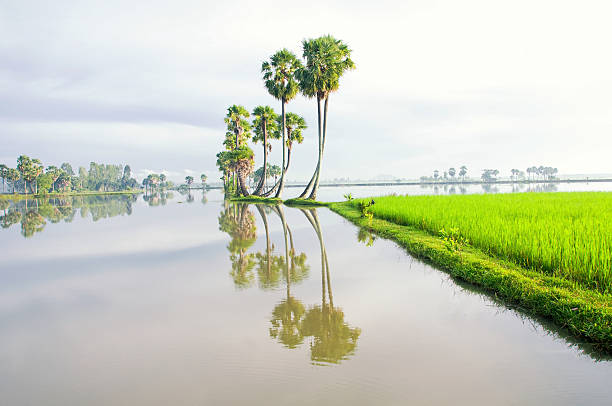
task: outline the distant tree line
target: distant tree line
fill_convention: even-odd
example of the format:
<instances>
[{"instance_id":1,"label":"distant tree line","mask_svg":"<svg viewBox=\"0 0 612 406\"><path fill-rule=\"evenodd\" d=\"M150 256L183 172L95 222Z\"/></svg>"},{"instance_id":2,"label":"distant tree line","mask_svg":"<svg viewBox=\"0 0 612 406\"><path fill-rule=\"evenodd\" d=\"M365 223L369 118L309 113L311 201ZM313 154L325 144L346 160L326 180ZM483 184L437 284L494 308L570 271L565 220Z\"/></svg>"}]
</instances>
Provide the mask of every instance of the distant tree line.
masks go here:
<instances>
[{"instance_id":1,"label":"distant tree line","mask_svg":"<svg viewBox=\"0 0 612 406\"><path fill-rule=\"evenodd\" d=\"M2 193L44 194L52 192L87 191L118 191L134 189L139 187L139 183L131 176L131 170L129 165L102 164L91 162L88 170L84 167L79 167L78 173L75 173L71 165L66 162L57 167L52 165L45 167L39 159L29 157L22 154L17 160L16 168L12 168L0 163L0 177L2 181Z\"/></svg>"},{"instance_id":2,"label":"distant tree line","mask_svg":"<svg viewBox=\"0 0 612 406\"><path fill-rule=\"evenodd\" d=\"M526 169L527 176L526 178L525 172L518 169L511 169L510 174L510 179L514 181L522 181L527 179L532 180L552 180L557 179L558 170L557 168L541 166L537 167L533 166ZM458 172L453 166L441 174L439 170L434 170L433 176L421 176L420 178L421 182L446 182L465 181L467 173L467 166L461 166ZM483 169L481 176L481 181L489 183L497 181L500 172L496 169Z\"/></svg>"}]
</instances>

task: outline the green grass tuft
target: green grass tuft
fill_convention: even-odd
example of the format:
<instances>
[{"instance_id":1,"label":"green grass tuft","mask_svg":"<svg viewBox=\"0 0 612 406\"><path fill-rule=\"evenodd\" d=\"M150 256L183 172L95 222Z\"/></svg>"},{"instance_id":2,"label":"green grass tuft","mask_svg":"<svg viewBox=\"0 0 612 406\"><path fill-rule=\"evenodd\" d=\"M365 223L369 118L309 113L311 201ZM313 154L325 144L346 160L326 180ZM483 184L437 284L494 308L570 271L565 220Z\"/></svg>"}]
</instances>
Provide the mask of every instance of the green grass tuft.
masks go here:
<instances>
[{"instance_id":1,"label":"green grass tuft","mask_svg":"<svg viewBox=\"0 0 612 406\"><path fill-rule=\"evenodd\" d=\"M273 205L281 204L283 201L279 198L270 198L258 196L251 195L246 197L233 197L228 200L235 202L253 203L268 204L275 204Z\"/></svg>"},{"instance_id":2,"label":"green grass tuft","mask_svg":"<svg viewBox=\"0 0 612 406\"><path fill-rule=\"evenodd\" d=\"M306 199L292 198L294 199L289 199L284 201L284 205L291 207L324 207L329 205L329 203Z\"/></svg>"}]
</instances>

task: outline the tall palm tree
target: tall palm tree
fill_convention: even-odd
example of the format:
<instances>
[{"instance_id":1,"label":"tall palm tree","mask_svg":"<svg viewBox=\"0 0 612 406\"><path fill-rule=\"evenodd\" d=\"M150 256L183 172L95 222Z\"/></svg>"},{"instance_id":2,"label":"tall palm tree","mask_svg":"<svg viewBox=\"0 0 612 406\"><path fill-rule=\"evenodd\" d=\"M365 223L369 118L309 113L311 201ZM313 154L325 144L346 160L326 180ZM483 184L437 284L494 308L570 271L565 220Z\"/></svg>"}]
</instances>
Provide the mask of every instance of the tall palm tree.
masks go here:
<instances>
[{"instance_id":1,"label":"tall palm tree","mask_svg":"<svg viewBox=\"0 0 612 406\"><path fill-rule=\"evenodd\" d=\"M233 105L228 108L227 114L224 120L227 126L226 138L224 144L227 150L236 150L246 145L247 140L251 137L250 130L251 130L251 126L248 120L247 120L250 116L249 112L241 105ZM237 176L233 176L234 181L234 186L236 190L239 188Z\"/></svg>"},{"instance_id":2,"label":"tall palm tree","mask_svg":"<svg viewBox=\"0 0 612 406\"><path fill-rule=\"evenodd\" d=\"M347 45L331 36L327 36L302 41L303 49L303 56L306 60L306 65L297 72L301 92L308 98L317 98L319 149L318 162L314 173L306 188L299 197L303 198L310 192L309 199L316 199L320 176L320 172L326 137L327 118L329 95L338 89L340 77L349 69L354 69L355 65L350 57L351 51ZM321 102L324 102L323 113L321 109Z\"/></svg>"},{"instance_id":3,"label":"tall palm tree","mask_svg":"<svg viewBox=\"0 0 612 406\"><path fill-rule=\"evenodd\" d=\"M281 101L282 108L281 111L282 123L281 127L282 135L283 157L282 169L286 167L286 147L285 149L286 138L285 125L286 121L285 108L286 104L296 96L299 90L299 87L295 76L297 71L302 67L301 63L293 53L286 49L282 49L271 56L270 60L263 63L261 69L266 88L273 97ZM285 169L281 172L280 184L275 197L280 197L284 186L285 176Z\"/></svg>"},{"instance_id":4,"label":"tall palm tree","mask_svg":"<svg viewBox=\"0 0 612 406\"><path fill-rule=\"evenodd\" d=\"M271 149L271 145L268 141L268 137L272 134L276 133L276 123L278 116L270 106L258 106L253 110L254 122L253 120L254 134L251 140L255 143L261 141L263 145L263 175L260 179L256 188L253 194L260 195L262 191L267 175L268 166L267 161L268 153Z\"/></svg>"}]
</instances>

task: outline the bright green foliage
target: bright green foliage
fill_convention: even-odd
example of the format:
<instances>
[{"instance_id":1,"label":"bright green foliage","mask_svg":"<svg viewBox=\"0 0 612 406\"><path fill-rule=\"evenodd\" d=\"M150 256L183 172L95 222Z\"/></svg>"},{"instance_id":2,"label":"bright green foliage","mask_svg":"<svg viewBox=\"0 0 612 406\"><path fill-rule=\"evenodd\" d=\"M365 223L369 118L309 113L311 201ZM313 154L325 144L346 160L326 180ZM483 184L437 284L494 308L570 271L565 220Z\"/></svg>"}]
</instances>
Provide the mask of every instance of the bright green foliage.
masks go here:
<instances>
[{"instance_id":1,"label":"bright green foliage","mask_svg":"<svg viewBox=\"0 0 612 406\"><path fill-rule=\"evenodd\" d=\"M269 93L275 98L284 102L289 101L295 97L299 89L297 81L295 79L295 73L302 67L301 63L293 53L286 49L282 49L271 56L270 60L263 63L261 68L265 85Z\"/></svg>"},{"instance_id":2,"label":"bright green foliage","mask_svg":"<svg viewBox=\"0 0 612 406\"><path fill-rule=\"evenodd\" d=\"M469 240L464 237L460 234L459 229L455 227L456 228L450 228L448 231L444 228L439 231L440 237L444 242L446 249L451 253L458 254L461 258L461 252L464 246L468 244Z\"/></svg>"},{"instance_id":3,"label":"bright green foliage","mask_svg":"<svg viewBox=\"0 0 612 406\"><path fill-rule=\"evenodd\" d=\"M564 278L586 287L596 289L602 292L612 292L612 200L612 192L574 192L570 193L537 193L482 195L428 196L390 196L377 198L375 206L369 207L375 217L403 225L409 225L436 234L442 229L456 228L461 231L461 238L469 239L470 244L489 254L511 261L525 268Z\"/></svg>"},{"instance_id":4,"label":"bright green foliage","mask_svg":"<svg viewBox=\"0 0 612 406\"><path fill-rule=\"evenodd\" d=\"M307 125L303 117L289 111L286 115L286 124L285 122L286 129L286 133L287 137L286 142L289 152L290 151L294 142L300 145L303 141L303 131L307 129ZM282 126L282 117L278 117L278 128L280 129ZM280 138L280 131L275 138Z\"/></svg>"},{"instance_id":5,"label":"bright green foliage","mask_svg":"<svg viewBox=\"0 0 612 406\"><path fill-rule=\"evenodd\" d=\"M228 108L227 114L224 120L227 126L226 139L223 143L228 151L246 145L247 140L251 137L250 132L251 126L248 120L250 114L242 105L233 105Z\"/></svg>"},{"instance_id":6,"label":"bright green foliage","mask_svg":"<svg viewBox=\"0 0 612 406\"><path fill-rule=\"evenodd\" d=\"M30 184L35 181L38 176L43 172L43 167L41 163L38 159L32 159L25 155L21 155L17 160L17 168L25 182L24 183L24 193L27 193L27 183L29 182Z\"/></svg>"},{"instance_id":7,"label":"bright green foliage","mask_svg":"<svg viewBox=\"0 0 612 406\"><path fill-rule=\"evenodd\" d=\"M251 140L255 143L264 141L264 135L267 137L280 138L280 134L278 132L277 121L279 117L271 106L258 106L254 109L253 114L254 118L253 123L254 134ZM268 145L268 150L271 150L271 145Z\"/></svg>"},{"instance_id":8,"label":"bright green foliage","mask_svg":"<svg viewBox=\"0 0 612 406\"><path fill-rule=\"evenodd\" d=\"M37 181L38 191L42 194L44 194L48 192L51 188L54 181L53 175L47 173L39 175L36 181Z\"/></svg>"},{"instance_id":9,"label":"bright green foliage","mask_svg":"<svg viewBox=\"0 0 612 406\"><path fill-rule=\"evenodd\" d=\"M345 71L350 69L354 69L355 65L350 56L351 51L347 45L331 36L329 35L302 41L303 49L303 56L306 60L305 66L297 72L296 76L298 77L300 89L306 97L317 97L323 99L332 92L339 88L339 80Z\"/></svg>"}]
</instances>

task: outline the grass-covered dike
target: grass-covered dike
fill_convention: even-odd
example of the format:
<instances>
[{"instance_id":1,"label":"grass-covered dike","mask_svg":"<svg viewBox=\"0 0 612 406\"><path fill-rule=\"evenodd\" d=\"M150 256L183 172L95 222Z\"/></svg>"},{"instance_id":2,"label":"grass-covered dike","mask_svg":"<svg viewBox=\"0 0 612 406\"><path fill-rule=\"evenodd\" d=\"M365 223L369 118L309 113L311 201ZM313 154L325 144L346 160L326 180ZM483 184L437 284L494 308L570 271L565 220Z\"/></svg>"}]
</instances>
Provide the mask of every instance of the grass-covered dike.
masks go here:
<instances>
[{"instance_id":1,"label":"grass-covered dike","mask_svg":"<svg viewBox=\"0 0 612 406\"><path fill-rule=\"evenodd\" d=\"M393 196L374 198L375 202L365 210L372 215L364 215L362 199L330 204L330 209L358 225L382 237L392 239L408 250L411 254L434 264L454 277L481 287L499 299L528 313L551 320L557 325L567 330L578 339L595 344L597 349L608 354L612 354L612 294L598 284L568 276L571 268L558 272L548 270L544 267L530 266L514 257L505 257L489 246L479 246L478 231L479 225L472 228L460 227L470 219L478 223L496 223L506 228L523 227L527 224L516 219L521 215L512 216L505 195L524 205L513 205L515 211L527 210L529 205L538 206L535 210L558 203L559 198L591 200L590 204L597 205L609 198L611 194L580 194L581 196L535 196L536 194L455 196ZM460 239L468 242L456 247L441 236L440 229L459 231ZM580 222L580 214L567 218L573 204L568 203L557 211L559 221ZM529 217L537 230L539 220L545 222L554 218L554 213L547 217L540 212ZM465 203L464 210L455 211L443 210L444 205L456 206ZM531 234L523 238L536 238L542 235L532 228L523 229ZM576 274L583 278L588 272L576 269ZM573 206L577 211L581 206L574 200ZM503 215L493 210L497 204ZM547 255L548 251L542 248L540 252ZM470 207L470 202L479 203ZM568 234L576 234L575 229Z\"/></svg>"}]
</instances>

